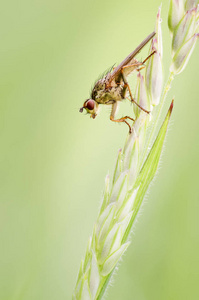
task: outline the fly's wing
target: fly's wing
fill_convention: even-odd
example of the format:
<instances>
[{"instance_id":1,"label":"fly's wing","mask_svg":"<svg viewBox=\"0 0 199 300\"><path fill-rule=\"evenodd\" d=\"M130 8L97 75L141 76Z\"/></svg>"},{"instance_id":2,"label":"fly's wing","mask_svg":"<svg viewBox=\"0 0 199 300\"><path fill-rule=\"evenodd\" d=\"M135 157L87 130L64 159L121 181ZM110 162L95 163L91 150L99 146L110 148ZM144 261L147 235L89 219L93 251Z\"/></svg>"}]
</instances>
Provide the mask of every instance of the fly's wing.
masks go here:
<instances>
[{"instance_id":1,"label":"fly's wing","mask_svg":"<svg viewBox=\"0 0 199 300\"><path fill-rule=\"evenodd\" d=\"M108 86L120 73L122 68L130 63L134 63L134 61L137 61L134 58L142 49L155 35L157 33L153 32L143 40L136 49L127 56L113 71L107 78L106 83Z\"/></svg>"}]
</instances>

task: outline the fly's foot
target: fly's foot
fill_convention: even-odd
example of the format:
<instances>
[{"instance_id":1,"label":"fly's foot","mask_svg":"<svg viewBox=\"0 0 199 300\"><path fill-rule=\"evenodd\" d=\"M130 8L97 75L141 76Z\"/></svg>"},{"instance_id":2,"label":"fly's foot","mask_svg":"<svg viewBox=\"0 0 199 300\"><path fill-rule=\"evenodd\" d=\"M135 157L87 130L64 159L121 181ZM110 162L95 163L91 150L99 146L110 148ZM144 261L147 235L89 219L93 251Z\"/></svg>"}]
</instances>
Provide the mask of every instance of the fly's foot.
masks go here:
<instances>
[{"instance_id":1,"label":"fly's foot","mask_svg":"<svg viewBox=\"0 0 199 300\"><path fill-rule=\"evenodd\" d=\"M134 119L128 116L123 117L119 119L116 119L116 120L112 117L114 116L110 116L110 120L114 122L123 122L127 124L129 128L129 134L133 133L132 132L132 129L130 125L126 120L127 119L131 119L129 120L136 121Z\"/></svg>"},{"instance_id":2,"label":"fly's foot","mask_svg":"<svg viewBox=\"0 0 199 300\"><path fill-rule=\"evenodd\" d=\"M136 105L142 110L146 113L149 114L152 112L150 111L149 111L140 106L133 98L129 99L129 97L126 97L126 100L127 98L130 102L135 104Z\"/></svg>"}]
</instances>

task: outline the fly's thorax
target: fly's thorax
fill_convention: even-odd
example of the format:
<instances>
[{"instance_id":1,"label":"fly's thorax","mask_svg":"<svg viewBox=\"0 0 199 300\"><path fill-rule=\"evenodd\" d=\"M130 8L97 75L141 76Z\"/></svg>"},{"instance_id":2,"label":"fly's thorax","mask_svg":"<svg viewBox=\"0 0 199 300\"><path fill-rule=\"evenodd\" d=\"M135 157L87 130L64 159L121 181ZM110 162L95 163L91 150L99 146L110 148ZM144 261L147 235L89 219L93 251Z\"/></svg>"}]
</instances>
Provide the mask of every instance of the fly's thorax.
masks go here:
<instances>
[{"instance_id":1,"label":"fly's thorax","mask_svg":"<svg viewBox=\"0 0 199 300\"><path fill-rule=\"evenodd\" d=\"M121 84L119 85L114 82L113 82L111 86L107 87L106 86L106 78L102 78L104 79L100 79L95 85L92 92L92 99L94 99L97 103L102 104L112 104L117 101L121 101L123 98L123 85Z\"/></svg>"},{"instance_id":2,"label":"fly's thorax","mask_svg":"<svg viewBox=\"0 0 199 300\"><path fill-rule=\"evenodd\" d=\"M92 99L96 99L96 97L100 92L105 90L105 78L98 80L95 85L92 91L92 96L91 94Z\"/></svg>"}]
</instances>

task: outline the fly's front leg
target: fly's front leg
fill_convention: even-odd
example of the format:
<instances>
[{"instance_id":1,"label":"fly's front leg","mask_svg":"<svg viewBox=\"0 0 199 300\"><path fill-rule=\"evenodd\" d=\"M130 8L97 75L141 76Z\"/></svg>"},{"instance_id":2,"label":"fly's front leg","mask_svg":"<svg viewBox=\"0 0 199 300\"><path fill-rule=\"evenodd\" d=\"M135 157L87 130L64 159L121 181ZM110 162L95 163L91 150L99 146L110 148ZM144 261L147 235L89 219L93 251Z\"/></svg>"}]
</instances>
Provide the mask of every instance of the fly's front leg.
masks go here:
<instances>
[{"instance_id":1,"label":"fly's front leg","mask_svg":"<svg viewBox=\"0 0 199 300\"><path fill-rule=\"evenodd\" d=\"M123 67L121 71L121 72L124 83L124 89L127 88L128 88L129 94L132 102L136 104L140 109L149 114L151 112L149 111L148 111L141 107L134 99L132 95L132 93L129 85L125 75L124 76Z\"/></svg>"},{"instance_id":2,"label":"fly's front leg","mask_svg":"<svg viewBox=\"0 0 199 300\"><path fill-rule=\"evenodd\" d=\"M126 119L130 119L130 120L134 121L134 119L128 116L123 117L118 119L115 119L115 116L118 104L116 101L113 105L112 103L112 108L110 118L111 121L116 122L123 122L127 124L129 128L129 133L133 132L132 131L130 124L126 121Z\"/></svg>"}]
</instances>

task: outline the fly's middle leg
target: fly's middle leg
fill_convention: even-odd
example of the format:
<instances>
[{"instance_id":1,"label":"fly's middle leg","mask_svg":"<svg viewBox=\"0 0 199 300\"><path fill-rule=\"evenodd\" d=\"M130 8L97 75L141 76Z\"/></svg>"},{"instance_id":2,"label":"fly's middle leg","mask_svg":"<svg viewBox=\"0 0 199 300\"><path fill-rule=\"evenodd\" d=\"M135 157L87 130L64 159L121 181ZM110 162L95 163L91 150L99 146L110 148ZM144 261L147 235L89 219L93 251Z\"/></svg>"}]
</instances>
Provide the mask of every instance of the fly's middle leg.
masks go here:
<instances>
[{"instance_id":1,"label":"fly's middle leg","mask_svg":"<svg viewBox=\"0 0 199 300\"><path fill-rule=\"evenodd\" d=\"M151 112L146 110L138 104L134 99L132 95L132 93L129 85L125 75L124 74L123 70L122 68L121 72L124 83L124 89L128 88L126 89L128 89L131 100L131 102L135 103L139 108L148 114Z\"/></svg>"}]
</instances>

